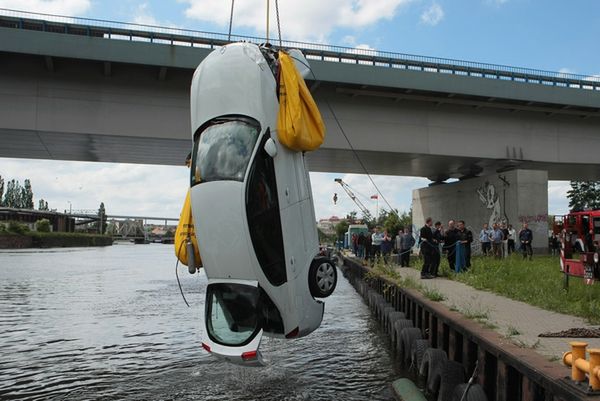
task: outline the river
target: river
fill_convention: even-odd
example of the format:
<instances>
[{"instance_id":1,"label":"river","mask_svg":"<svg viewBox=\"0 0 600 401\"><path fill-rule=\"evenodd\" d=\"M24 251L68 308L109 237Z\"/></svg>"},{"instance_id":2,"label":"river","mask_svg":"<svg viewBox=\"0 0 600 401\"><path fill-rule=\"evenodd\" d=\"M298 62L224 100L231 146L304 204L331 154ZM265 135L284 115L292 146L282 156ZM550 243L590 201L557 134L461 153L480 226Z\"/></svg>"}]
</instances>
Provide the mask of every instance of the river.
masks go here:
<instances>
[{"instance_id":1,"label":"river","mask_svg":"<svg viewBox=\"0 0 600 401\"><path fill-rule=\"evenodd\" d=\"M206 279L204 274L188 275L186 266L179 266L179 276L191 309L183 302L175 276L175 259L171 245L115 245L111 247L5 251L0 252L0 399L36 400L41 399L216 400L391 400L389 383L398 377L389 346L363 301L339 272L337 291L327 300L322 326L309 336L294 340L263 339L261 350L272 361L267 367L247 368L230 365L207 354L200 346L200 323Z\"/></svg>"}]
</instances>

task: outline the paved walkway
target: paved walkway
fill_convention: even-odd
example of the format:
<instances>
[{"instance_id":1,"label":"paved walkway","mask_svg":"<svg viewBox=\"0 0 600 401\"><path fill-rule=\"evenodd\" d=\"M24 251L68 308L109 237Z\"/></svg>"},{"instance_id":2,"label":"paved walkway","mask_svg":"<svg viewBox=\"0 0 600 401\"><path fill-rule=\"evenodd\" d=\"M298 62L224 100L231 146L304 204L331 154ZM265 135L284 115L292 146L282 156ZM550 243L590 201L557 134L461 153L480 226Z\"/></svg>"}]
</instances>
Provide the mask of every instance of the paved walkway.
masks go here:
<instances>
[{"instance_id":1,"label":"paved walkway","mask_svg":"<svg viewBox=\"0 0 600 401\"><path fill-rule=\"evenodd\" d=\"M564 331L571 328L598 327L589 325L584 319L568 315L548 311L537 307L488 292L475 289L465 284L443 278L421 280L419 271L412 268L396 268L402 277L412 277L426 287L433 289L444 295L445 300L441 302L452 309L457 310L469 317L475 318L500 334L509 338L518 345L531 348L550 359L560 361L564 352L570 349L569 341L583 341L589 344L588 348L600 348L600 338L577 339L573 338L546 338L538 337L540 333Z\"/></svg>"}]
</instances>

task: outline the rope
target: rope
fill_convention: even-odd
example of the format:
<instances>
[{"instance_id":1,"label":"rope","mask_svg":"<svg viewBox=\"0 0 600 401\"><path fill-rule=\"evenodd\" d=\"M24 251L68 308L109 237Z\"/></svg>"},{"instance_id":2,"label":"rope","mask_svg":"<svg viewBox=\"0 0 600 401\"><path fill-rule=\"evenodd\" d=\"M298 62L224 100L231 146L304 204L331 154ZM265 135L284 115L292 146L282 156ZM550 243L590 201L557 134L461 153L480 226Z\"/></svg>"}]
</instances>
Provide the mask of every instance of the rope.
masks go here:
<instances>
[{"instance_id":1,"label":"rope","mask_svg":"<svg viewBox=\"0 0 600 401\"><path fill-rule=\"evenodd\" d=\"M229 41L231 40L232 24L233 20L234 4L234 0L232 0L231 5L231 9L229 25L228 40Z\"/></svg>"},{"instance_id":2,"label":"rope","mask_svg":"<svg viewBox=\"0 0 600 401\"><path fill-rule=\"evenodd\" d=\"M266 15L266 43L269 43L269 16L270 0L267 0Z\"/></svg>"},{"instance_id":3,"label":"rope","mask_svg":"<svg viewBox=\"0 0 600 401\"><path fill-rule=\"evenodd\" d=\"M279 44L280 48L282 48L282 39L281 32L280 19L278 5L278 0L275 0L275 4L277 23L278 32Z\"/></svg>"},{"instance_id":4,"label":"rope","mask_svg":"<svg viewBox=\"0 0 600 401\"><path fill-rule=\"evenodd\" d=\"M176 263L175 270L177 280L180 291L184 301L188 307L190 307L189 303L187 301L183 292L182 288L178 274L178 271L179 257L182 247L186 242L184 241L182 241L179 247L177 254L178 258Z\"/></svg>"}]
</instances>

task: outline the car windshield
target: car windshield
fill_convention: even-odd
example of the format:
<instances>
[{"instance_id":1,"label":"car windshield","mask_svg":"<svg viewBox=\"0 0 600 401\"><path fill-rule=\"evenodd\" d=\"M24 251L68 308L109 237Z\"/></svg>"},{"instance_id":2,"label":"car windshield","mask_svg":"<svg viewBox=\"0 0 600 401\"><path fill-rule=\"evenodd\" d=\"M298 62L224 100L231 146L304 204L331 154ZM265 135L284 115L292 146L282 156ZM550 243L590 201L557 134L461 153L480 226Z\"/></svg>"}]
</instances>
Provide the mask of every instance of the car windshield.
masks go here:
<instances>
[{"instance_id":1,"label":"car windshield","mask_svg":"<svg viewBox=\"0 0 600 401\"><path fill-rule=\"evenodd\" d=\"M192 171L192 185L197 183L224 180L243 181L253 150L259 134L259 129L256 124L252 124L247 120L221 120L205 129L196 140L194 163Z\"/></svg>"},{"instance_id":2,"label":"car windshield","mask_svg":"<svg viewBox=\"0 0 600 401\"><path fill-rule=\"evenodd\" d=\"M219 283L209 285L207 291L206 315L208 334L213 341L226 346L239 346L244 345L251 341L255 333L260 329L257 311L260 292L258 288L253 286L238 284Z\"/></svg>"}]
</instances>

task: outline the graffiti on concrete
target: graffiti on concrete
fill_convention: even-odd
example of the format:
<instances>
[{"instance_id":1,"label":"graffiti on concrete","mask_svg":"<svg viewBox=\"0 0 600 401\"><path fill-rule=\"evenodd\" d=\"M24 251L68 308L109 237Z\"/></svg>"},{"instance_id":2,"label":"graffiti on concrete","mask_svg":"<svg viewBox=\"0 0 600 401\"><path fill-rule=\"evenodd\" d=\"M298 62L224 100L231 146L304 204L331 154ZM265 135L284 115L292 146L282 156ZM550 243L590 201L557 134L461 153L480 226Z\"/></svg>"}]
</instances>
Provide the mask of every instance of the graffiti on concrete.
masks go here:
<instances>
[{"instance_id":1,"label":"graffiti on concrete","mask_svg":"<svg viewBox=\"0 0 600 401\"><path fill-rule=\"evenodd\" d=\"M520 223L536 223L547 222L548 218L548 214L540 214L536 215L529 215L527 216L523 215L518 217Z\"/></svg>"},{"instance_id":2,"label":"graffiti on concrete","mask_svg":"<svg viewBox=\"0 0 600 401\"><path fill-rule=\"evenodd\" d=\"M485 205L485 207L491 211L488 223L490 227L495 223L499 223L503 221L501 213L501 207L499 197L496 191L496 187L487 180L482 186L477 189L477 193L481 202Z\"/></svg>"}]
</instances>

